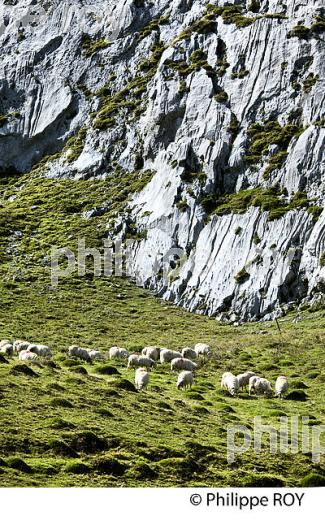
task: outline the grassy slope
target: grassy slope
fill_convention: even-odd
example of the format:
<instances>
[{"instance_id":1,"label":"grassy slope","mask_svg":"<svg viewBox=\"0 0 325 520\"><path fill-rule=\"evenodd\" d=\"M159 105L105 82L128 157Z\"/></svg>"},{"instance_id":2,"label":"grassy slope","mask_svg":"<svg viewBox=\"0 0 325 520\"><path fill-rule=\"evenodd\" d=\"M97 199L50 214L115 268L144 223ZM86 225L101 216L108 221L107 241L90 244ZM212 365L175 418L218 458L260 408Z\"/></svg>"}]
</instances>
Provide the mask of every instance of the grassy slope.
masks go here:
<instances>
[{"instance_id":1,"label":"grassy slope","mask_svg":"<svg viewBox=\"0 0 325 520\"><path fill-rule=\"evenodd\" d=\"M32 472L28 473L0 464L2 486L22 485L45 486L98 486L257 485L275 478L288 485L298 485L304 476L315 470L325 473L324 467L314 467L309 454L269 455L266 444L262 454L254 454L251 450L232 465L226 463L226 427L228 423L251 425L254 415L263 415L263 421L279 429L279 415L310 415L313 424L322 421L324 376L321 372L323 345L325 340L324 319L304 321L294 325L290 322L283 323L282 341L274 324L257 324L234 328L204 317L190 314L161 302L124 280L68 281L53 293L38 285L20 284L10 291L3 289L0 316L1 337L22 337L47 343L54 349L57 368L45 366L33 367L39 378L11 374L15 360L0 365L0 457L12 466L12 457L18 457L28 464ZM214 357L197 372L196 384L192 391L180 392L175 389L176 375L171 373L168 366L160 366L152 372L149 390L140 394L121 388L121 380L133 381L134 371L125 368L125 363L104 363L118 367L119 375L107 376L98 373L103 363L88 364L76 362L78 370L66 356L67 346L73 343L100 348L105 353L112 344L120 344L135 351L144 345L155 344L177 348L197 342L207 340L213 347ZM251 368L273 380L280 373L288 374L293 389L303 380L307 387L307 402L246 397L246 393L232 399L219 389L220 376L227 368L238 372ZM98 441L82 437L83 431L89 431L108 444L102 446ZM63 441L77 453L66 453ZM80 365L86 367L88 375L78 373ZM267 334L255 334L262 328Z\"/></svg>"},{"instance_id":2,"label":"grassy slope","mask_svg":"<svg viewBox=\"0 0 325 520\"><path fill-rule=\"evenodd\" d=\"M324 318L296 323L284 322L282 338L274 324L254 324L233 328L203 316L193 315L158 300L123 279L94 280L90 277L64 279L56 292L49 288L49 274L43 260L52 244L63 246L76 243L78 237L86 237L88 246L99 245L116 212L122 210L129 193L141 188L142 182L137 173L98 181L63 181L43 179L34 173L20 178L3 179L0 188L0 338L22 338L49 344L55 353L56 368L44 365L33 367L39 378L11 373L16 360L0 365L0 481L3 486L106 486L251 485L281 483L296 485L313 470L325 474L324 467L313 466L310 454L269 455L267 448L259 455L251 451L243 455L231 466L226 463L226 428L228 423L251 425L254 415L262 415L265 421L279 429L279 415L310 415L312 424L323 420L324 404L323 346L325 341ZM176 375L171 373L168 366L158 366L151 374L151 383L148 391L138 394L126 389L124 380L133 381L134 373L121 364L115 377L101 374L101 364L74 363L66 357L67 347L73 343L100 348L104 353L115 343L136 351L150 343L179 349L200 341L211 343L214 357L197 372L196 385L192 391L180 392L175 389ZM272 400L243 396L232 398L220 391L219 383L222 372L229 369L238 373L250 368L273 380L282 372L289 376L292 389L303 381L307 386L308 401ZM81 212L101 204L112 199L112 207L106 215L86 221L81 218ZM14 238L13 231L20 231L22 236ZM80 366L85 367L88 373L81 374ZM263 328L267 334L255 334Z\"/></svg>"}]
</instances>

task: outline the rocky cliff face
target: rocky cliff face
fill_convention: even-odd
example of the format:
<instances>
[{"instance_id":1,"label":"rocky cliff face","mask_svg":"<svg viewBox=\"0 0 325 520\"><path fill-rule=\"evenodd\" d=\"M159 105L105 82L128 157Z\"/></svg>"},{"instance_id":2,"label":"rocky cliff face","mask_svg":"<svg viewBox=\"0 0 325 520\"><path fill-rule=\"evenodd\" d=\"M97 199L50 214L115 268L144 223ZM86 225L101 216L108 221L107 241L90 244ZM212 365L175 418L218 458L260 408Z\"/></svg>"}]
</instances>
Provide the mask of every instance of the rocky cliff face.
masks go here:
<instances>
[{"instance_id":1,"label":"rocky cliff face","mask_svg":"<svg viewBox=\"0 0 325 520\"><path fill-rule=\"evenodd\" d=\"M188 0L120 0L59 0L55 1L5 0L0 5L0 167L2 172L26 171L41 161L43 176L76 178L105 177L117 171L151 172L148 185L130 199L128 213L119 216L110 231L112 237L125 235L132 229L139 238L130 249L132 261L131 273L139 284L149 287L165 298L189 309L232 320L268 317L279 310L279 305L312 297L324 289L325 214L322 210L324 201L324 68L324 9L320 0L211 2ZM168 259L176 268L169 277L162 276L163 263Z\"/></svg>"}]
</instances>

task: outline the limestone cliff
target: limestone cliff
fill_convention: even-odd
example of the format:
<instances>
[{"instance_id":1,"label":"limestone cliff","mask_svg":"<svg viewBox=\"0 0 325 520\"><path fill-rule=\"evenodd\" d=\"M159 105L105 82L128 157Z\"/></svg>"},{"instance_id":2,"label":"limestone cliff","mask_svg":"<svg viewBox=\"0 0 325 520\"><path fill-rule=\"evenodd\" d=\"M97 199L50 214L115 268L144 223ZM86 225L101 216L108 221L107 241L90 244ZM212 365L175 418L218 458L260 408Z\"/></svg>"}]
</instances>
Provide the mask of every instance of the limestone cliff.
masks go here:
<instances>
[{"instance_id":1,"label":"limestone cliff","mask_svg":"<svg viewBox=\"0 0 325 520\"><path fill-rule=\"evenodd\" d=\"M90 178L110 176L115 170L151 172L151 180L143 190L132 197L127 214L118 216L110 236L123 236L131 223L141 237L132 248L132 273L139 284L151 288L160 296L192 310L230 319L257 319L279 310L279 305L312 297L324 290L325 214L322 210L324 202L324 97L324 40L325 14L321 0L254 0L233 2L190 0L92 0L3 0L0 7L0 170L25 172L43 159L43 174L52 177ZM177 273L167 279L161 275L162 262L171 249L184 251Z\"/></svg>"}]
</instances>

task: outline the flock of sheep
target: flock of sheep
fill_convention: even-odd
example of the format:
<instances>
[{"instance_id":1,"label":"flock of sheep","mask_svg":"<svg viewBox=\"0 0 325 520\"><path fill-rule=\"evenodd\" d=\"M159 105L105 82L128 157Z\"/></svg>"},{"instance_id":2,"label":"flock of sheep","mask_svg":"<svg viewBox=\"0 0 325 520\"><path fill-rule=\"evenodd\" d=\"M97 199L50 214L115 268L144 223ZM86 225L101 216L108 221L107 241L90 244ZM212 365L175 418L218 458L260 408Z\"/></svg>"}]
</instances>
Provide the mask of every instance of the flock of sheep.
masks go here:
<instances>
[{"instance_id":1,"label":"flock of sheep","mask_svg":"<svg viewBox=\"0 0 325 520\"><path fill-rule=\"evenodd\" d=\"M194 382L194 372L199 366L198 361L200 357L205 359L210 357L212 353L209 344L197 343L194 348L184 347L181 352L168 349L151 346L143 348L140 354L129 353L127 349L116 346L109 348L109 359L127 360L127 368L136 368L135 377L135 385L138 390L143 390L149 385L149 374L147 370L154 367L159 360L161 364L170 363L171 371L180 371L176 383L177 389L191 388ZM227 391L230 395L235 396L239 391L248 387L249 395L253 393L269 396L273 394L272 385L267 379L259 377L253 372L249 371L236 376L229 372L223 373L221 381L221 388ZM28 361L33 362L40 358L51 358L52 353L49 347L45 345L35 344L22 340L17 340L12 343L8 340L1 340L0 345L0 353L11 356L17 353L20 361ZM104 360L105 356L98 350L83 348L74 345L69 347L68 352L70 357L90 362L97 360ZM275 383L275 395L282 398L288 389L288 380L286 376L279 376Z\"/></svg>"},{"instance_id":2,"label":"flock of sheep","mask_svg":"<svg viewBox=\"0 0 325 520\"><path fill-rule=\"evenodd\" d=\"M268 379L259 377L253 372L249 371L235 376L230 372L225 372L222 376L221 383L221 387L229 392L233 396L237 394L240 389L248 388L249 394L250 396L252 393L272 396L273 392L272 385ZM276 379L275 386L275 395L282 398L287 391L289 386L288 380L286 376L280 376Z\"/></svg>"}]
</instances>

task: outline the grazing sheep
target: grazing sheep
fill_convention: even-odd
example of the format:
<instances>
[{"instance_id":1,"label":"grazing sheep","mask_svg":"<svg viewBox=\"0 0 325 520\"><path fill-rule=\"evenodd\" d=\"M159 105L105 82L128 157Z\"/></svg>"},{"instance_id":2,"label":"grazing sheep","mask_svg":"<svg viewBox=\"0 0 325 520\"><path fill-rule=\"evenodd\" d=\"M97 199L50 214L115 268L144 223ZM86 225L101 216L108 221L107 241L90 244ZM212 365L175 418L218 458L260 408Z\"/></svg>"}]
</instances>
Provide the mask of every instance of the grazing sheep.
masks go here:
<instances>
[{"instance_id":1,"label":"grazing sheep","mask_svg":"<svg viewBox=\"0 0 325 520\"><path fill-rule=\"evenodd\" d=\"M27 350L27 349L30 344L29 342L22 340L16 340L13 344L13 346L14 352L19 353L20 351Z\"/></svg>"},{"instance_id":2,"label":"grazing sheep","mask_svg":"<svg viewBox=\"0 0 325 520\"><path fill-rule=\"evenodd\" d=\"M177 386L176 384L178 390L183 389L185 389L192 386L194 382L194 377L192 372L190 371L182 371L178 376L177 382Z\"/></svg>"},{"instance_id":3,"label":"grazing sheep","mask_svg":"<svg viewBox=\"0 0 325 520\"><path fill-rule=\"evenodd\" d=\"M112 359L126 359L129 357L129 353L127 349L115 346L114 346L110 348L109 353L109 358Z\"/></svg>"},{"instance_id":4,"label":"grazing sheep","mask_svg":"<svg viewBox=\"0 0 325 520\"><path fill-rule=\"evenodd\" d=\"M131 355L130 355L128 359L128 363L127 367L129 368L134 367L153 367L156 363L155 361L147 357L141 355L133 354Z\"/></svg>"},{"instance_id":5,"label":"grazing sheep","mask_svg":"<svg viewBox=\"0 0 325 520\"><path fill-rule=\"evenodd\" d=\"M12 356L13 354L13 345L9 343L5 343L7 344L2 344L2 346L0 346L0 353L5 354L9 356Z\"/></svg>"},{"instance_id":6,"label":"grazing sheep","mask_svg":"<svg viewBox=\"0 0 325 520\"><path fill-rule=\"evenodd\" d=\"M254 389L255 382L260 378L258 377L255 375L256 376L252 376L249 380L249 395L251 395L251 393Z\"/></svg>"},{"instance_id":7,"label":"grazing sheep","mask_svg":"<svg viewBox=\"0 0 325 520\"><path fill-rule=\"evenodd\" d=\"M229 372L227 372L223 374L221 382L221 387L226 390L233 396L238 392L239 388L238 380L236 376Z\"/></svg>"},{"instance_id":8,"label":"grazing sheep","mask_svg":"<svg viewBox=\"0 0 325 520\"><path fill-rule=\"evenodd\" d=\"M146 388L148 384L149 380L149 375L146 369L141 367L142 368L138 368L135 373L135 385L138 390L141 390Z\"/></svg>"},{"instance_id":9,"label":"grazing sheep","mask_svg":"<svg viewBox=\"0 0 325 520\"><path fill-rule=\"evenodd\" d=\"M226 382L226 381L229 375L230 376L234 375L230 372L226 372L224 373L223 374L221 380L221 388L223 389L227 389Z\"/></svg>"},{"instance_id":10,"label":"grazing sheep","mask_svg":"<svg viewBox=\"0 0 325 520\"><path fill-rule=\"evenodd\" d=\"M38 357L36 353L30 352L26 350L24 350L19 352L19 360L24 361L35 361Z\"/></svg>"},{"instance_id":11,"label":"grazing sheep","mask_svg":"<svg viewBox=\"0 0 325 520\"><path fill-rule=\"evenodd\" d=\"M199 356L211 356L211 349L209 345L201 343L199 343L195 345L194 349L198 357Z\"/></svg>"},{"instance_id":12,"label":"grazing sheep","mask_svg":"<svg viewBox=\"0 0 325 520\"><path fill-rule=\"evenodd\" d=\"M127 368L136 367L138 366L138 360L140 356L136 354L132 354L128 357L128 361Z\"/></svg>"},{"instance_id":13,"label":"grazing sheep","mask_svg":"<svg viewBox=\"0 0 325 520\"><path fill-rule=\"evenodd\" d=\"M247 372L237 375L237 377L239 385L239 389L244 388L245 388L248 386L250 378L256 375L255 374L254 372L247 371L249 372Z\"/></svg>"},{"instance_id":14,"label":"grazing sheep","mask_svg":"<svg viewBox=\"0 0 325 520\"><path fill-rule=\"evenodd\" d=\"M195 370L198 366L197 364L192 361L188 359L182 358L176 358L171 361L171 369L172 371L177 370L182 370L191 371Z\"/></svg>"},{"instance_id":15,"label":"grazing sheep","mask_svg":"<svg viewBox=\"0 0 325 520\"><path fill-rule=\"evenodd\" d=\"M250 396L253 390L255 394L268 395L272 395L272 388L271 384L267 379L254 376L250 378L249 383L249 392Z\"/></svg>"},{"instance_id":16,"label":"grazing sheep","mask_svg":"<svg viewBox=\"0 0 325 520\"><path fill-rule=\"evenodd\" d=\"M196 352L194 349L187 347L182 349L182 354L183 358L190 359L195 359L198 357Z\"/></svg>"},{"instance_id":17,"label":"grazing sheep","mask_svg":"<svg viewBox=\"0 0 325 520\"><path fill-rule=\"evenodd\" d=\"M8 344L12 344L10 343L12 342L6 339L2 340L0 342L0 349L4 346Z\"/></svg>"},{"instance_id":18,"label":"grazing sheep","mask_svg":"<svg viewBox=\"0 0 325 520\"><path fill-rule=\"evenodd\" d=\"M142 349L142 355L151 359L155 361L157 361L159 360L160 352L160 348L158 347L154 347L150 346Z\"/></svg>"},{"instance_id":19,"label":"grazing sheep","mask_svg":"<svg viewBox=\"0 0 325 520\"><path fill-rule=\"evenodd\" d=\"M169 362L173 359L182 357L181 353L177 352L178 351L173 351L169 349L162 349L160 352L160 362L163 363Z\"/></svg>"},{"instance_id":20,"label":"grazing sheep","mask_svg":"<svg viewBox=\"0 0 325 520\"><path fill-rule=\"evenodd\" d=\"M278 397L282 398L285 393L287 392L289 385L288 380L286 376L279 376L276 381L275 384L275 393Z\"/></svg>"},{"instance_id":21,"label":"grazing sheep","mask_svg":"<svg viewBox=\"0 0 325 520\"><path fill-rule=\"evenodd\" d=\"M88 350L75 345L69 347L68 352L69 356L79 358L86 361L91 361L90 355Z\"/></svg>"},{"instance_id":22,"label":"grazing sheep","mask_svg":"<svg viewBox=\"0 0 325 520\"><path fill-rule=\"evenodd\" d=\"M141 356L141 354L138 358L138 366L147 367L151 368L151 367L155 366L156 362L152 359L145 356Z\"/></svg>"},{"instance_id":23,"label":"grazing sheep","mask_svg":"<svg viewBox=\"0 0 325 520\"><path fill-rule=\"evenodd\" d=\"M88 349L89 356L92 361L97 360L103 360L104 358L103 354L100 351L92 349L93 350L90 350Z\"/></svg>"},{"instance_id":24,"label":"grazing sheep","mask_svg":"<svg viewBox=\"0 0 325 520\"><path fill-rule=\"evenodd\" d=\"M48 346L37 344L30 344L27 349L28 352L31 352L37 354L37 356L42 357L51 357L52 355L50 348Z\"/></svg>"}]
</instances>

